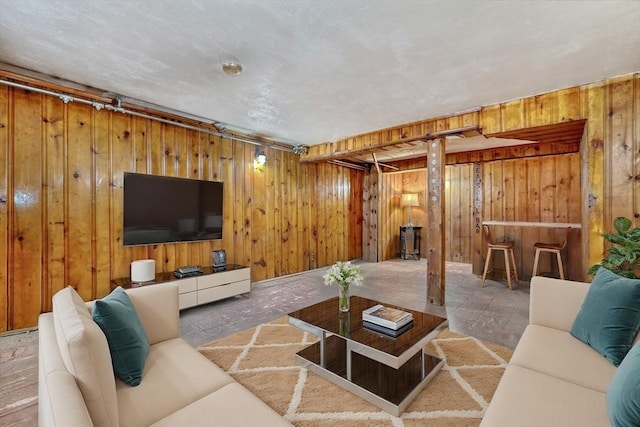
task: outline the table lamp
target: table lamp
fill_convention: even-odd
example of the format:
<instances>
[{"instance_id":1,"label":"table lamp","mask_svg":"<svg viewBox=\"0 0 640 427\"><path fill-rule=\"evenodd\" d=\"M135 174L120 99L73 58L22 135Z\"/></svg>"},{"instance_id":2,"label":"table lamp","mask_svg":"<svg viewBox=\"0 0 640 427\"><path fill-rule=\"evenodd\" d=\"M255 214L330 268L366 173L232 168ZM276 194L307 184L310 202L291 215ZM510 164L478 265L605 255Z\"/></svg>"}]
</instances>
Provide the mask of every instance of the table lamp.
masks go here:
<instances>
[{"instance_id":1,"label":"table lamp","mask_svg":"<svg viewBox=\"0 0 640 427\"><path fill-rule=\"evenodd\" d=\"M419 206L418 197L418 193L404 193L401 197L401 207L406 208L404 207L409 207L408 221L406 225L408 227L413 227L412 220L412 207Z\"/></svg>"}]
</instances>

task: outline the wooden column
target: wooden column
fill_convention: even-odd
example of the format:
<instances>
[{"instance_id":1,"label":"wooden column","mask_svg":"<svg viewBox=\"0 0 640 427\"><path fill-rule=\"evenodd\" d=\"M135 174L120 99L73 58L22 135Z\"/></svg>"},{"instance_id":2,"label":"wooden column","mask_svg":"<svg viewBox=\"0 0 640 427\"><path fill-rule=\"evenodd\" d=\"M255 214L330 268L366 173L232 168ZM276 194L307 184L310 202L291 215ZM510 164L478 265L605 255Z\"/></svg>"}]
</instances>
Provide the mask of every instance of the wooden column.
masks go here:
<instances>
[{"instance_id":1,"label":"wooden column","mask_svg":"<svg viewBox=\"0 0 640 427\"><path fill-rule=\"evenodd\" d=\"M482 163L477 162L473 164L473 225L472 248L472 272L475 274L482 274L483 264L482 228L482 211L483 201L482 182L483 170Z\"/></svg>"},{"instance_id":2,"label":"wooden column","mask_svg":"<svg viewBox=\"0 0 640 427\"><path fill-rule=\"evenodd\" d=\"M379 230L378 226L379 192L379 188L381 181L381 176L376 168L365 173L363 181L363 189L362 193L363 201L363 206L362 210L363 214L362 229L363 236L362 243L362 258L367 261L374 262L380 261L378 245L378 236Z\"/></svg>"},{"instance_id":3,"label":"wooden column","mask_svg":"<svg viewBox=\"0 0 640 427\"><path fill-rule=\"evenodd\" d=\"M438 138L427 142L427 161L428 168L427 177L427 197L426 204L429 220L426 228L427 254L428 265L427 276L427 301L433 304L444 305L445 287L445 270L444 266L445 238L445 211L445 193L444 188L445 166L445 138Z\"/></svg>"}]
</instances>

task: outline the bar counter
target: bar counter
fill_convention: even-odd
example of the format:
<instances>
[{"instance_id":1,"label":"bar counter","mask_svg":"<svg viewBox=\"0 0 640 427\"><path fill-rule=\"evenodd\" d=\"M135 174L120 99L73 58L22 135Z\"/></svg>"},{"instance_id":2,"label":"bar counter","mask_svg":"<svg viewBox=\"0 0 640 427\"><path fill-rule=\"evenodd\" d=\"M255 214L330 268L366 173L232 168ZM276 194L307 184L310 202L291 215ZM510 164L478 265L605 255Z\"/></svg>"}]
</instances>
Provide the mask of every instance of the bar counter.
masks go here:
<instances>
[{"instance_id":1,"label":"bar counter","mask_svg":"<svg viewBox=\"0 0 640 427\"><path fill-rule=\"evenodd\" d=\"M554 228L574 228L578 229L582 227L580 223L572 223L550 222L534 222L512 221L494 221L490 220L488 221L483 221L482 224L484 225L497 226L520 227L531 227Z\"/></svg>"},{"instance_id":2,"label":"bar counter","mask_svg":"<svg viewBox=\"0 0 640 427\"><path fill-rule=\"evenodd\" d=\"M532 272L535 252L534 244L538 242L555 243L561 243L564 238L566 229L570 229L568 234L566 247L563 251L563 259L565 267L566 277L570 280L584 281L587 277L582 261L581 223L557 222L486 220L480 224L490 226L492 237L496 242L507 241L514 241L514 255L519 276L526 281L530 280ZM482 275L486 253L486 243L482 237L482 244L480 248L475 249L480 256L473 265L473 274ZM540 260L541 272L557 271L554 258L553 263L548 254L542 254ZM501 262L498 258L496 267L501 269Z\"/></svg>"}]
</instances>

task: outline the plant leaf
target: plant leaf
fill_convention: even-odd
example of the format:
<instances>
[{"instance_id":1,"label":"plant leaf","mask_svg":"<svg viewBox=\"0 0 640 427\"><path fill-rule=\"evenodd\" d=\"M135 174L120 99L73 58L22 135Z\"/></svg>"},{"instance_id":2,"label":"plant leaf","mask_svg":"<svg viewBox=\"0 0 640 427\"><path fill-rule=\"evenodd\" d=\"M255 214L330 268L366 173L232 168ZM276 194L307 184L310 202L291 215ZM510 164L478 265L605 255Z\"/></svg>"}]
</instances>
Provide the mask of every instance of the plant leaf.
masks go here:
<instances>
[{"instance_id":1,"label":"plant leaf","mask_svg":"<svg viewBox=\"0 0 640 427\"><path fill-rule=\"evenodd\" d=\"M619 217L615 218L613 223L614 227L619 234L625 234L630 228L632 224L631 220L625 217Z\"/></svg>"},{"instance_id":2,"label":"plant leaf","mask_svg":"<svg viewBox=\"0 0 640 427\"><path fill-rule=\"evenodd\" d=\"M631 229L632 221L625 217L616 217L613 223L615 229L618 233L602 233L604 239L612 244L605 252L601 264L597 264L590 267L589 274L595 274L601 266L621 276L631 278L639 278L635 272L640 270L640 229L638 227Z\"/></svg>"},{"instance_id":3,"label":"plant leaf","mask_svg":"<svg viewBox=\"0 0 640 427\"><path fill-rule=\"evenodd\" d=\"M624 235L616 234L605 233L603 236L606 240L612 243L617 244L623 244L627 243L627 240Z\"/></svg>"},{"instance_id":4,"label":"plant leaf","mask_svg":"<svg viewBox=\"0 0 640 427\"><path fill-rule=\"evenodd\" d=\"M632 279L637 278L634 272L626 270L618 270L620 271L616 271L616 274L620 275L620 276Z\"/></svg>"},{"instance_id":5,"label":"plant leaf","mask_svg":"<svg viewBox=\"0 0 640 427\"><path fill-rule=\"evenodd\" d=\"M633 240L636 241L640 240L640 228L635 228L626 233L626 234L628 238Z\"/></svg>"},{"instance_id":6,"label":"plant leaf","mask_svg":"<svg viewBox=\"0 0 640 427\"><path fill-rule=\"evenodd\" d=\"M617 254L610 254L607 261L608 266L609 265L618 267L628 260L627 259L626 256L624 256Z\"/></svg>"},{"instance_id":7,"label":"plant leaf","mask_svg":"<svg viewBox=\"0 0 640 427\"><path fill-rule=\"evenodd\" d=\"M590 275L595 275L597 271L598 271L601 266L600 264L594 264L589 268L588 273Z\"/></svg>"}]
</instances>

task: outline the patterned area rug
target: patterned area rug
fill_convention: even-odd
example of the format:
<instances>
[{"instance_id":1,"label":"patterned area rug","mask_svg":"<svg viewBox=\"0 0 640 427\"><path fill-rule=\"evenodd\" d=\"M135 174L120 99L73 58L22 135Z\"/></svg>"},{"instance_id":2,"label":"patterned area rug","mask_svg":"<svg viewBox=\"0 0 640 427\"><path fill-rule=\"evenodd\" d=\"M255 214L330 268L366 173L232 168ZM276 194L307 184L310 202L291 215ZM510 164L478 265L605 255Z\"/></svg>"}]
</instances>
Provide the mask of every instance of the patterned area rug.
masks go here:
<instances>
[{"instance_id":1,"label":"patterned area rug","mask_svg":"<svg viewBox=\"0 0 640 427\"><path fill-rule=\"evenodd\" d=\"M294 354L317 340L314 336L289 325L284 317L212 342L199 347L199 351L231 375L294 425L300 427L362 427L467 426L478 426L483 415L511 356L513 350L445 330L426 347L427 352L445 360L445 366L421 392L400 417L395 417L311 372L295 365Z\"/></svg>"}]
</instances>

